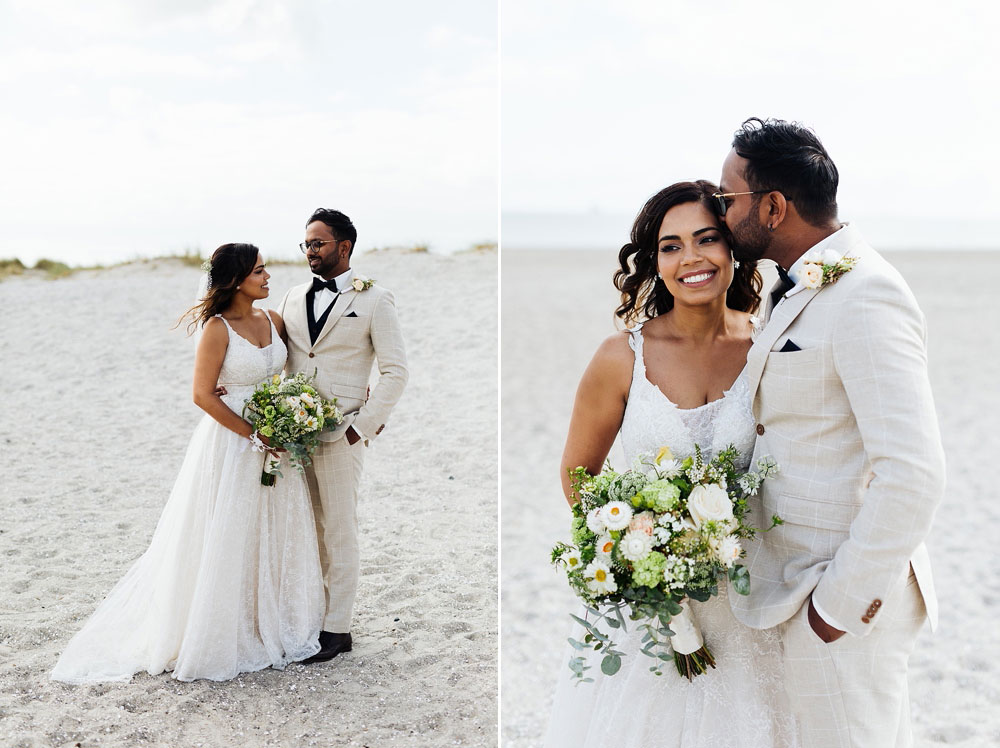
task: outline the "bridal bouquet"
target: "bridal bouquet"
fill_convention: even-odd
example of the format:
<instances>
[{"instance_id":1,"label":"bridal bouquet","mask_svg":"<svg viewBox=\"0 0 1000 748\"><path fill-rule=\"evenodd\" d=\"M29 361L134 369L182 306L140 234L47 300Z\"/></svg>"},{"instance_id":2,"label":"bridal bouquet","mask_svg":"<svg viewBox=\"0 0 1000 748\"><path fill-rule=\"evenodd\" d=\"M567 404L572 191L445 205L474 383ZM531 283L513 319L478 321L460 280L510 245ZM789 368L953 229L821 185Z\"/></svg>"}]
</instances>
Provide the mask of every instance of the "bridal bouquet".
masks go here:
<instances>
[{"instance_id":1,"label":"bridal bouquet","mask_svg":"<svg viewBox=\"0 0 1000 748\"><path fill-rule=\"evenodd\" d=\"M290 377L278 374L258 385L244 406L243 417L249 420L260 435L267 437L273 446L283 448L289 452L291 464L301 471L311 460L311 456L319 444L319 436L323 431L332 430L343 422L343 415L336 405L336 398L324 401L313 386L315 377L298 373ZM268 458L260 482L267 486L274 485L276 476L281 477L278 459Z\"/></svg>"},{"instance_id":2,"label":"bridal bouquet","mask_svg":"<svg viewBox=\"0 0 1000 748\"><path fill-rule=\"evenodd\" d=\"M644 633L641 652L657 661L649 670L660 676L663 663L673 660L679 673L689 679L715 666L714 659L683 603L685 598L701 601L718 594L717 577L727 574L737 594L750 594L749 571L737 562L744 554L740 540L753 537L757 531L744 522L748 498L757 492L763 480L778 469L771 458L759 459L756 471L742 472L734 467L740 452L731 446L706 463L697 445L694 454L679 462L666 446L655 456L639 457L633 469L622 473L607 468L593 477L581 467L571 472L578 501L572 506L572 545L558 542L552 550L552 563L564 567L570 587L586 604L587 619L571 616L587 630L583 641L569 640L574 649L603 652L601 671L610 677L620 669L622 654L610 637L609 630L626 630L625 611ZM582 655L569 661L575 678L588 683L586 659ZM771 527L782 522L774 515Z\"/></svg>"}]
</instances>

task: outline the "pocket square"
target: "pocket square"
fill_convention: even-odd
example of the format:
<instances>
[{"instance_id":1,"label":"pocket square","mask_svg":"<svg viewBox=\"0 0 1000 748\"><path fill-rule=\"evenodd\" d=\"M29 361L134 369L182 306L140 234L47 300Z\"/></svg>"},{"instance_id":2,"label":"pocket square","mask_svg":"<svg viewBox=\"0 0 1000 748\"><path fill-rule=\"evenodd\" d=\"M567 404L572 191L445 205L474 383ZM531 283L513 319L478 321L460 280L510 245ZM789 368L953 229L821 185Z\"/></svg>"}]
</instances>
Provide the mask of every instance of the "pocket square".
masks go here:
<instances>
[{"instance_id":1,"label":"pocket square","mask_svg":"<svg viewBox=\"0 0 1000 748\"><path fill-rule=\"evenodd\" d=\"M790 352L799 351L802 349L790 339L788 339L780 350L779 352Z\"/></svg>"},{"instance_id":2,"label":"pocket square","mask_svg":"<svg viewBox=\"0 0 1000 748\"><path fill-rule=\"evenodd\" d=\"M344 316L349 318L353 317L355 318L359 316L353 311L351 311L351 312Z\"/></svg>"}]
</instances>

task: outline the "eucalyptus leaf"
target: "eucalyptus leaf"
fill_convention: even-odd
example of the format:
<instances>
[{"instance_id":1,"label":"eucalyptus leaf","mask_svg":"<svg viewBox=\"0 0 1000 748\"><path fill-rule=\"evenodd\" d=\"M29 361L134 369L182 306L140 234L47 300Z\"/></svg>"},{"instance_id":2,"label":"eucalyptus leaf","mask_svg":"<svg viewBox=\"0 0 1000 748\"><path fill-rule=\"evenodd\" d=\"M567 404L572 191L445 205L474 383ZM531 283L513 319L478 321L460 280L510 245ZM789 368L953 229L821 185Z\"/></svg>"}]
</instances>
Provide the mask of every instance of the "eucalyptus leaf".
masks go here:
<instances>
[{"instance_id":1,"label":"eucalyptus leaf","mask_svg":"<svg viewBox=\"0 0 1000 748\"><path fill-rule=\"evenodd\" d=\"M604 674L608 676L612 676L618 672L621 666L621 657L616 655L608 655L602 660L601 669Z\"/></svg>"},{"instance_id":2,"label":"eucalyptus leaf","mask_svg":"<svg viewBox=\"0 0 1000 748\"><path fill-rule=\"evenodd\" d=\"M750 576L748 570L743 565L733 566L729 573L729 577L733 588L738 594L746 596L750 594Z\"/></svg>"}]
</instances>

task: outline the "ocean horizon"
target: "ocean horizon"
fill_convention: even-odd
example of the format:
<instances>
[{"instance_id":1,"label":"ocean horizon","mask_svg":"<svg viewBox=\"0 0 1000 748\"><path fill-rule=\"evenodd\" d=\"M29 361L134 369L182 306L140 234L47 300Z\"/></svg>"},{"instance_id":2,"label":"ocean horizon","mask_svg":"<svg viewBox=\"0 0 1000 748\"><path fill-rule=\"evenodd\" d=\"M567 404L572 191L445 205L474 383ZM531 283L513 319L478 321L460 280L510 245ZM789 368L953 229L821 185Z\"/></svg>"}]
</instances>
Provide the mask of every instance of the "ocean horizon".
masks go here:
<instances>
[{"instance_id":1,"label":"ocean horizon","mask_svg":"<svg viewBox=\"0 0 1000 748\"><path fill-rule=\"evenodd\" d=\"M549 250L618 251L627 240L635 216L592 210L578 213L511 211L501 214L501 246L504 251ZM1000 251L1000 219L963 220L864 216L854 219L844 215L843 220L857 227L876 250L937 251Z\"/></svg>"}]
</instances>

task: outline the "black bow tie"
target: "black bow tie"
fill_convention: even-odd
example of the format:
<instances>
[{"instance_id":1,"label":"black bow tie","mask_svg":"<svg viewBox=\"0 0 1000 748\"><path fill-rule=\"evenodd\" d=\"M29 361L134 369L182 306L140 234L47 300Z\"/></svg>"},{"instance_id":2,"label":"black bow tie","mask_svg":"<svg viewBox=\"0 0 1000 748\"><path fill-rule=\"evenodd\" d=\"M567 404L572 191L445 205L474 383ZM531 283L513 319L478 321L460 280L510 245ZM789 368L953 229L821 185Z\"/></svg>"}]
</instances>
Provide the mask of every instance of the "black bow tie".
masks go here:
<instances>
[{"instance_id":1,"label":"black bow tie","mask_svg":"<svg viewBox=\"0 0 1000 748\"><path fill-rule=\"evenodd\" d=\"M324 289L328 289L336 294L338 290L336 282L334 279L326 281L314 277L312 287L313 292L317 292Z\"/></svg>"},{"instance_id":2,"label":"black bow tie","mask_svg":"<svg viewBox=\"0 0 1000 748\"><path fill-rule=\"evenodd\" d=\"M796 285L785 270L780 265L776 265L779 279L771 291L772 308L777 305L778 301L789 291Z\"/></svg>"}]
</instances>

